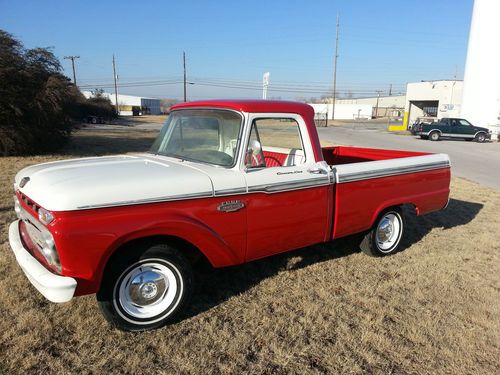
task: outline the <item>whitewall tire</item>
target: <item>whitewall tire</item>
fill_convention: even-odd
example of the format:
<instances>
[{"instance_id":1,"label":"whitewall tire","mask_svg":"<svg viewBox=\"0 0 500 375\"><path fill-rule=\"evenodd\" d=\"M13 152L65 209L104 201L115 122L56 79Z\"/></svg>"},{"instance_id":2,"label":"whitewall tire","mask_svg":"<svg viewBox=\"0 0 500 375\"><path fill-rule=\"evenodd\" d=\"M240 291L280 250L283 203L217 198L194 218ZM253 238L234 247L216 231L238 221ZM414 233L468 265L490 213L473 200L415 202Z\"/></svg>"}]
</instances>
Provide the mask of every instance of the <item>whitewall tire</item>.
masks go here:
<instances>
[{"instance_id":1,"label":"whitewall tire","mask_svg":"<svg viewBox=\"0 0 500 375\"><path fill-rule=\"evenodd\" d=\"M399 250L399 245L404 233L404 220L402 211L399 207L386 210L381 213L370 231L365 236L360 246L363 251L369 255L374 256L384 256L392 254Z\"/></svg>"},{"instance_id":2,"label":"whitewall tire","mask_svg":"<svg viewBox=\"0 0 500 375\"><path fill-rule=\"evenodd\" d=\"M185 305L191 292L193 281L191 266L181 252L170 246L163 244L151 246L143 251L124 249L123 254L116 258L106 269L101 288L97 295L98 301L102 311L107 320L120 329L130 331L141 331L159 328L169 322Z\"/></svg>"}]
</instances>

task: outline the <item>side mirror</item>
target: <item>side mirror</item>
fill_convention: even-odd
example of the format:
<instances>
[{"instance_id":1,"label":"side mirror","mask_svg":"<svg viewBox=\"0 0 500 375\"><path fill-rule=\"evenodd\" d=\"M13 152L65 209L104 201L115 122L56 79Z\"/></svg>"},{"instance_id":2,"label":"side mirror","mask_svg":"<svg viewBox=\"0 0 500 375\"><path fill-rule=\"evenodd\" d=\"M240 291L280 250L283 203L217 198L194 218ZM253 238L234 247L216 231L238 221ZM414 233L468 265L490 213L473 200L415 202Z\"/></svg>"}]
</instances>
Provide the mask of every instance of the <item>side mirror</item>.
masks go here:
<instances>
[{"instance_id":1,"label":"side mirror","mask_svg":"<svg viewBox=\"0 0 500 375\"><path fill-rule=\"evenodd\" d=\"M262 152L262 148L261 143L257 140L251 140L249 143L247 151L247 153L254 155L260 154Z\"/></svg>"},{"instance_id":2,"label":"side mirror","mask_svg":"<svg viewBox=\"0 0 500 375\"><path fill-rule=\"evenodd\" d=\"M262 148L261 143L256 140L251 140L248 145L245 161L246 168L261 167L265 165L263 161Z\"/></svg>"}]
</instances>

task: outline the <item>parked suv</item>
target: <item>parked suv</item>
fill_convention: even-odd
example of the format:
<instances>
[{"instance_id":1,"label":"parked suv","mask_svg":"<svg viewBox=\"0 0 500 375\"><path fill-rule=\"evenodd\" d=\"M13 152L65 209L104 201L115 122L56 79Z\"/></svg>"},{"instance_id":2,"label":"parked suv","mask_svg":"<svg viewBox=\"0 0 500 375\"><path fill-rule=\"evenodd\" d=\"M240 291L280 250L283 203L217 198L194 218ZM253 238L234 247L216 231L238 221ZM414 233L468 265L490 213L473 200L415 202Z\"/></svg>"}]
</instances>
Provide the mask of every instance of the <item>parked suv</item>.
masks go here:
<instances>
[{"instance_id":1,"label":"parked suv","mask_svg":"<svg viewBox=\"0 0 500 375\"><path fill-rule=\"evenodd\" d=\"M421 123L414 126L414 134L418 135L423 139L429 139L433 141L437 141L441 138L461 138L469 141L474 140L482 143L491 138L491 131L486 128L474 126L468 120L457 118L443 118L436 122L429 124Z\"/></svg>"}]
</instances>

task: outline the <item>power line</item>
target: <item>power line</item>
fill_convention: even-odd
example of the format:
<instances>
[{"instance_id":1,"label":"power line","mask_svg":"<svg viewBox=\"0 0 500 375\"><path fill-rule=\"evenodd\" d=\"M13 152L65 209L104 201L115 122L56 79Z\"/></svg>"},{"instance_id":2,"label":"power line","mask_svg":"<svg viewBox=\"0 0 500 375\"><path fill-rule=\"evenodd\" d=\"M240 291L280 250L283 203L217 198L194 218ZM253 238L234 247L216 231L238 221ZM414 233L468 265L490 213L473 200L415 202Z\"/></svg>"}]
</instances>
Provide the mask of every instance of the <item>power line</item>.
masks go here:
<instances>
[{"instance_id":1,"label":"power line","mask_svg":"<svg viewBox=\"0 0 500 375\"><path fill-rule=\"evenodd\" d=\"M70 59L72 63L73 77L73 81L75 86L77 85L76 80L75 62L75 59L79 59L80 57L81 56L76 56L72 55L74 56L64 56L64 59Z\"/></svg>"}]
</instances>

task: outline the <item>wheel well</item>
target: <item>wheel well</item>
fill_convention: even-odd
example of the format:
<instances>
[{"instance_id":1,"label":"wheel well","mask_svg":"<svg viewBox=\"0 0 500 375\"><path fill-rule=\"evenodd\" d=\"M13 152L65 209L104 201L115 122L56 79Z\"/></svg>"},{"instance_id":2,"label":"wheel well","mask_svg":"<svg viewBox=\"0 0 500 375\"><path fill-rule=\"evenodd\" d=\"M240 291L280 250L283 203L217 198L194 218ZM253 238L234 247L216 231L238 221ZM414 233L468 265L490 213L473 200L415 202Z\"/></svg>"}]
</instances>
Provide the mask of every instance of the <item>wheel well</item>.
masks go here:
<instances>
[{"instance_id":1,"label":"wheel well","mask_svg":"<svg viewBox=\"0 0 500 375\"><path fill-rule=\"evenodd\" d=\"M123 251L139 251L158 244L167 244L171 245L177 249L181 250L191 264L194 265L200 263L211 266L211 264L206 256L196 246L181 238L175 236L161 235L153 236L144 237L132 240L123 244L113 251L105 263L103 269L103 273L109 265L113 263L114 259L120 256Z\"/></svg>"}]
</instances>

